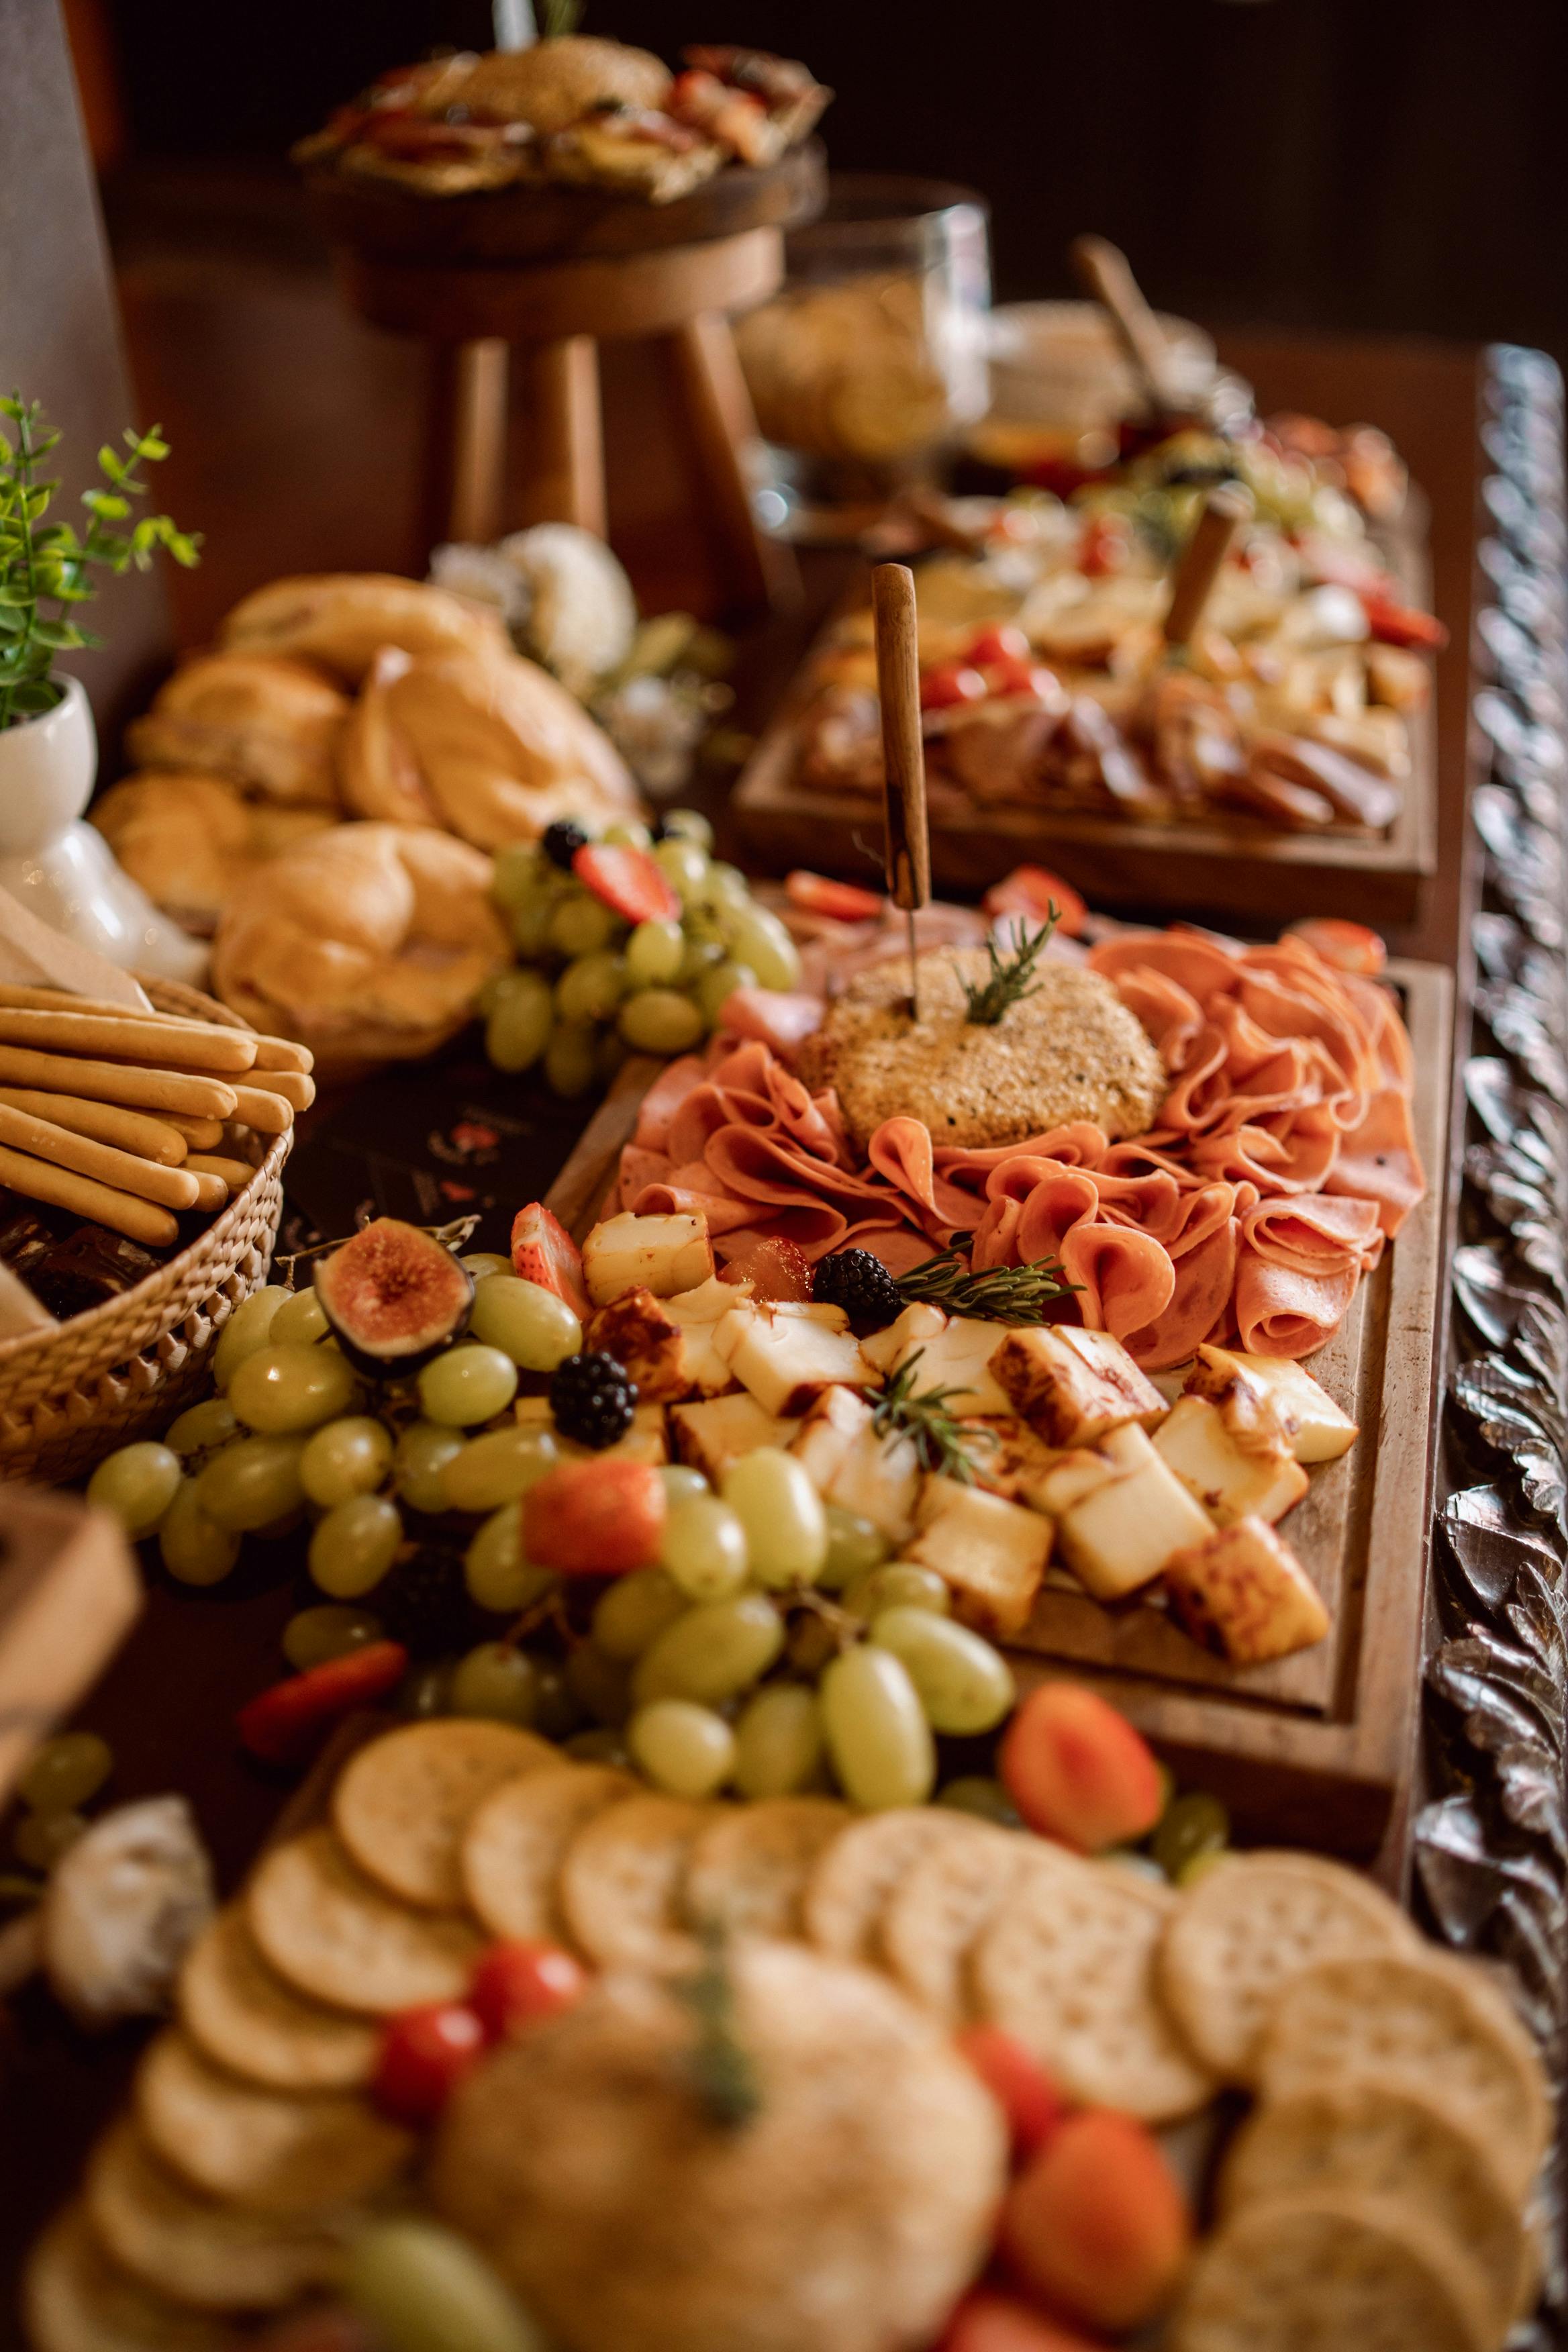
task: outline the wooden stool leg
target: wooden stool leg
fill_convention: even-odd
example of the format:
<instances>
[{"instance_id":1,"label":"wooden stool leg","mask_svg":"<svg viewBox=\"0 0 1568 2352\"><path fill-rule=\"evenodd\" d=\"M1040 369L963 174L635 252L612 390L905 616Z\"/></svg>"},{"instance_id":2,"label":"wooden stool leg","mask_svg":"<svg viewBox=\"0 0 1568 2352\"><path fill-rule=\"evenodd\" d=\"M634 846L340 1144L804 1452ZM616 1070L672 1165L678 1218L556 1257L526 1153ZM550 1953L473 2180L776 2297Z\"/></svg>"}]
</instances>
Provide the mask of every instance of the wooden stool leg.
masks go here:
<instances>
[{"instance_id":1,"label":"wooden stool leg","mask_svg":"<svg viewBox=\"0 0 1568 2352\"><path fill-rule=\"evenodd\" d=\"M696 317L668 336L679 400L690 434L692 451L724 557L729 590L742 606L789 610L800 602L801 583L794 549L760 530L754 515L746 458L758 438L756 421L727 317L710 311Z\"/></svg>"},{"instance_id":2,"label":"wooden stool leg","mask_svg":"<svg viewBox=\"0 0 1568 2352\"><path fill-rule=\"evenodd\" d=\"M422 462L418 568L422 570L433 545L446 540L487 543L498 536L501 524L509 365L508 346L497 339L466 343L432 345Z\"/></svg>"},{"instance_id":3,"label":"wooden stool leg","mask_svg":"<svg viewBox=\"0 0 1568 2352\"><path fill-rule=\"evenodd\" d=\"M579 335L531 347L529 357L532 399L531 436L527 456L522 504L527 521L569 521L602 538L607 535L602 426L596 344L591 337Z\"/></svg>"}]
</instances>

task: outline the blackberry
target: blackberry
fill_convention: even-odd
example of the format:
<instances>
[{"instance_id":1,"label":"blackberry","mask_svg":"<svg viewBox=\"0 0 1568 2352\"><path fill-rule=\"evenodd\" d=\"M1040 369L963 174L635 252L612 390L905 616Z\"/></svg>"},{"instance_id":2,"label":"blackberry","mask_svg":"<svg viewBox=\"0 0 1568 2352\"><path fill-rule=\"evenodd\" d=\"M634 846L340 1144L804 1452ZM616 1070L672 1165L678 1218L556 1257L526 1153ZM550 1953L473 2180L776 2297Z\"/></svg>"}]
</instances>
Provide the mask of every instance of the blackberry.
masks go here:
<instances>
[{"instance_id":1,"label":"blackberry","mask_svg":"<svg viewBox=\"0 0 1568 2352\"><path fill-rule=\"evenodd\" d=\"M813 1285L813 1300L841 1307L855 1323L882 1328L896 1319L906 1305L894 1278L879 1259L868 1250L853 1247L826 1256L816 1263Z\"/></svg>"},{"instance_id":2,"label":"blackberry","mask_svg":"<svg viewBox=\"0 0 1568 2352\"><path fill-rule=\"evenodd\" d=\"M541 845L546 857L563 870L571 871L575 852L588 844L590 837L584 826L569 818L553 821L546 829L542 837Z\"/></svg>"},{"instance_id":3,"label":"blackberry","mask_svg":"<svg viewBox=\"0 0 1568 2352\"><path fill-rule=\"evenodd\" d=\"M388 1637L405 1644L414 1658L428 1658L461 1646L471 1631L472 1612L466 1584L462 1555L434 1545L425 1545L397 1565L375 1589L375 1614L382 1621Z\"/></svg>"},{"instance_id":4,"label":"blackberry","mask_svg":"<svg viewBox=\"0 0 1568 2352\"><path fill-rule=\"evenodd\" d=\"M549 1400L557 1427L564 1436L596 1451L613 1444L631 1427L638 1389L618 1360L605 1351L594 1350L571 1355L559 1365L551 1379Z\"/></svg>"}]
</instances>

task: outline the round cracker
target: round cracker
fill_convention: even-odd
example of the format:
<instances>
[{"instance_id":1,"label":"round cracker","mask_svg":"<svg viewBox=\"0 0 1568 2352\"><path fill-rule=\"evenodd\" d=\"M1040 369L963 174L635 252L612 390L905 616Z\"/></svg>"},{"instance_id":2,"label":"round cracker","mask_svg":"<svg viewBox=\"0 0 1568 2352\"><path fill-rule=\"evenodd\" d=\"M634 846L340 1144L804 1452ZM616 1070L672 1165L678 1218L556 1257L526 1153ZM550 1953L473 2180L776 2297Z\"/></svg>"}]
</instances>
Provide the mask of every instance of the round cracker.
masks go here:
<instances>
[{"instance_id":1,"label":"round cracker","mask_svg":"<svg viewBox=\"0 0 1568 2352\"><path fill-rule=\"evenodd\" d=\"M246 1921L263 1957L291 1986L310 1997L355 2013L384 2016L407 2007L461 1997L485 1942L469 1919L411 1910L360 1873L331 1830L321 1826L275 1849L258 1864L246 1899Z\"/></svg>"},{"instance_id":2,"label":"round cracker","mask_svg":"<svg viewBox=\"0 0 1568 2352\"><path fill-rule=\"evenodd\" d=\"M804 1929L812 1942L831 1956L875 1966L880 1958L880 1926L889 1899L916 1862L951 1836L963 1834L967 1822L947 1809L928 1805L888 1810L853 1821L819 1857L806 1887L803 1904Z\"/></svg>"},{"instance_id":3,"label":"round cracker","mask_svg":"<svg viewBox=\"0 0 1568 2352\"><path fill-rule=\"evenodd\" d=\"M81 2206L72 2205L60 2213L37 2242L27 2263L23 2289L24 2320L32 2352L237 2352L241 2338L219 2318L175 2305L131 2276L104 2251Z\"/></svg>"},{"instance_id":4,"label":"round cracker","mask_svg":"<svg viewBox=\"0 0 1568 2352\"><path fill-rule=\"evenodd\" d=\"M813 1868L852 1819L848 1807L828 1798L800 1797L762 1801L723 1811L696 1838L687 1865L683 1897L687 1914L699 1927L790 1939L803 1935L803 1899Z\"/></svg>"},{"instance_id":5,"label":"round cracker","mask_svg":"<svg viewBox=\"0 0 1568 2352\"><path fill-rule=\"evenodd\" d=\"M1099 1863L1068 1872L1027 1872L974 1946L971 1967L972 1994L980 2015L1017 2038L1041 2060L1070 2098L1082 2104L1113 2107L1154 2124L1173 2121L1204 2107L1214 2094L1214 2079L1191 2055L1157 1995L1154 1958L1176 1899L1169 1892L1119 1864Z\"/></svg>"},{"instance_id":6,"label":"round cracker","mask_svg":"<svg viewBox=\"0 0 1568 2352\"><path fill-rule=\"evenodd\" d=\"M1489 2327L1479 2282L1460 2250L1448 2244L1415 2205L1352 2194L1261 2200L1240 2210L1201 2250L1167 2339L1169 2352L1490 2352L1498 2338Z\"/></svg>"},{"instance_id":7,"label":"round cracker","mask_svg":"<svg viewBox=\"0 0 1568 2352\"><path fill-rule=\"evenodd\" d=\"M497 1936L561 1942L570 1941L570 1932L556 1896L561 1864L575 1836L595 1815L634 1793L639 1785L630 1774L609 1766L568 1765L557 1772L531 1774L509 1782L488 1797L469 1822L461 1851L461 1870L468 1900L485 1926Z\"/></svg>"},{"instance_id":8,"label":"round cracker","mask_svg":"<svg viewBox=\"0 0 1568 2352\"><path fill-rule=\"evenodd\" d=\"M379 2036L372 2024L304 1997L276 1973L258 1952L241 1909L233 1906L214 1919L188 1952L178 1980L177 2007L182 2024L207 2057L235 2074L270 2087L296 2091L350 2089L366 2083L375 2063Z\"/></svg>"},{"instance_id":9,"label":"round cracker","mask_svg":"<svg viewBox=\"0 0 1568 2352\"><path fill-rule=\"evenodd\" d=\"M1191 2047L1213 2071L1229 2081L1254 2080L1258 2037L1279 1989L1295 1972L1324 1958L1403 1948L1415 1940L1408 1921L1388 1897L1359 1874L1321 1857L1293 1852L1264 1851L1233 1856L1201 1876L1184 1897L1165 1937L1160 1959L1161 1990Z\"/></svg>"},{"instance_id":10,"label":"round cracker","mask_svg":"<svg viewBox=\"0 0 1568 2352\"><path fill-rule=\"evenodd\" d=\"M546 1740L516 1727L485 1719L445 1718L405 1726L366 1745L353 1757L337 1781L332 1801L332 1820L344 1846L362 1870L404 1901L432 1910L458 1910L465 1900L458 1858L464 1832L477 1808L495 1789L515 1777L562 1765L562 1753Z\"/></svg>"},{"instance_id":11,"label":"round cracker","mask_svg":"<svg viewBox=\"0 0 1568 2352\"><path fill-rule=\"evenodd\" d=\"M310 2289L334 2284L343 2267L347 2241L328 2227L298 2223L194 2194L154 2154L133 2119L118 2122L99 2144L89 2163L83 2192L89 2221L109 2254L131 2274L181 2304L214 2311L276 2310Z\"/></svg>"},{"instance_id":12,"label":"round cracker","mask_svg":"<svg viewBox=\"0 0 1568 2352\"><path fill-rule=\"evenodd\" d=\"M394 2179L408 2161L416 2146L413 2135L382 2117L366 2101L353 2094L293 2095L260 2088L212 2065L177 2026L156 2037L141 2063L134 2085L135 2112L153 2151L196 2190L270 2214L301 2214L364 2199Z\"/></svg>"},{"instance_id":13,"label":"round cracker","mask_svg":"<svg viewBox=\"0 0 1568 2352\"><path fill-rule=\"evenodd\" d=\"M885 1960L909 1993L930 2010L955 2023L971 2014L966 1963L974 1942L1026 1874L1036 1868L1070 1873L1085 1866L1074 1857L1026 1834L973 1820L956 1822L963 1834L940 1840L910 1868L888 1902L882 1919L881 1940Z\"/></svg>"},{"instance_id":14,"label":"round cracker","mask_svg":"<svg viewBox=\"0 0 1568 2352\"><path fill-rule=\"evenodd\" d=\"M1321 2192L1401 2198L1415 2205L1448 2242L1464 2247L1484 2281L1490 2313L1500 2337L1523 2306L1534 2275L1529 2242L1517 2206L1503 2188L1487 2151L1423 2096L1384 2084L1352 2083L1310 2087L1256 2108L1230 2147L1220 2173L1216 2201L1224 2217L1262 2199L1310 2199Z\"/></svg>"},{"instance_id":15,"label":"round cracker","mask_svg":"<svg viewBox=\"0 0 1568 2352\"><path fill-rule=\"evenodd\" d=\"M1534 2177L1551 2136L1551 2110L1534 2044L1504 1997L1475 1966L1414 1943L1405 1950L1325 1960L1290 1979L1279 1994L1258 2047L1258 2077L1266 2096L1282 2099L1318 2084L1375 2082L1412 2089L1486 2148L1507 2193L1521 2200Z\"/></svg>"},{"instance_id":16,"label":"round cracker","mask_svg":"<svg viewBox=\"0 0 1568 2352\"><path fill-rule=\"evenodd\" d=\"M667 1796L650 1794L630 1797L599 1813L573 1841L559 1874L559 1898L572 1934L583 1949L601 1966L657 1967L691 1962L700 1948L686 1926L682 1892L689 1856L696 1841L714 1816L715 1808Z\"/></svg>"}]
</instances>

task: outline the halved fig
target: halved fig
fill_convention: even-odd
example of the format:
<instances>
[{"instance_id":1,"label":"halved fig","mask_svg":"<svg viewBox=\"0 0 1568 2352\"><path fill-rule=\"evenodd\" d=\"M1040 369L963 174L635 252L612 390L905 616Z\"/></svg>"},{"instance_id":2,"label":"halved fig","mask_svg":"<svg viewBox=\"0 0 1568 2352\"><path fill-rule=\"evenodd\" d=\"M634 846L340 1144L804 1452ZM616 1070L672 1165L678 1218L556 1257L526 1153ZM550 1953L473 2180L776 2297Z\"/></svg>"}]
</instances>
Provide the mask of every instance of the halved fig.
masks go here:
<instances>
[{"instance_id":1,"label":"halved fig","mask_svg":"<svg viewBox=\"0 0 1568 2352\"><path fill-rule=\"evenodd\" d=\"M384 1381L411 1375L462 1335L468 1322L475 1291L471 1276L445 1246L419 1228L395 1219L380 1217L314 1267L314 1286L333 1333L350 1361L362 1372Z\"/></svg>"}]
</instances>

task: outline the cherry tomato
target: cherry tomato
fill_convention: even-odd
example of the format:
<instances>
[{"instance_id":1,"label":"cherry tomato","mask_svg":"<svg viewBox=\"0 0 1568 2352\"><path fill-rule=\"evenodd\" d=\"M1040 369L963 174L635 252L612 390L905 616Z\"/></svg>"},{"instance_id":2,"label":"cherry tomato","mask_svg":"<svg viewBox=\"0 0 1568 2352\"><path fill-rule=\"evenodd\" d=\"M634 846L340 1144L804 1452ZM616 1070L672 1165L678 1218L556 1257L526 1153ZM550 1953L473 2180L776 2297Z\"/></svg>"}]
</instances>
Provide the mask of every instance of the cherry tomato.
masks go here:
<instances>
[{"instance_id":1,"label":"cherry tomato","mask_svg":"<svg viewBox=\"0 0 1568 2352\"><path fill-rule=\"evenodd\" d=\"M390 1693L402 1680L408 1664L408 1650L398 1643L382 1640L300 1673L262 1692L241 1709L236 1720L239 1739L251 1754L270 1763L300 1761L339 1720Z\"/></svg>"},{"instance_id":2,"label":"cherry tomato","mask_svg":"<svg viewBox=\"0 0 1568 2352\"><path fill-rule=\"evenodd\" d=\"M1010 2128L1014 2165L1023 2164L1053 2135L1067 2113L1065 2103L1047 2072L1022 2042L998 2027L982 2025L969 2028L956 2037L957 2046L1001 2105Z\"/></svg>"},{"instance_id":3,"label":"cherry tomato","mask_svg":"<svg viewBox=\"0 0 1568 2352\"><path fill-rule=\"evenodd\" d=\"M1361 599L1373 637L1380 642L1410 648L1436 649L1447 645L1448 633L1444 624L1432 615L1414 608L1403 606L1374 592L1361 591Z\"/></svg>"},{"instance_id":4,"label":"cherry tomato","mask_svg":"<svg viewBox=\"0 0 1568 2352\"><path fill-rule=\"evenodd\" d=\"M985 679L976 668L956 662L948 662L935 667L925 674L921 683L921 707L924 709L940 709L985 698L988 690Z\"/></svg>"},{"instance_id":5,"label":"cherry tomato","mask_svg":"<svg viewBox=\"0 0 1568 2352\"><path fill-rule=\"evenodd\" d=\"M1095 514L1089 518L1079 547L1079 570L1087 576L1100 576L1125 569L1131 549L1131 531L1124 519L1117 515Z\"/></svg>"},{"instance_id":6,"label":"cherry tomato","mask_svg":"<svg viewBox=\"0 0 1568 2352\"><path fill-rule=\"evenodd\" d=\"M965 656L966 662L978 667L1012 662L1028 662L1031 651L1029 640L1022 629L1007 625L994 625L979 631L970 644Z\"/></svg>"},{"instance_id":7,"label":"cherry tomato","mask_svg":"<svg viewBox=\"0 0 1568 2352\"><path fill-rule=\"evenodd\" d=\"M576 1959L561 1947L544 1942L512 1940L494 1944L479 1961L469 1986L468 2002L490 2041L510 2037L527 2025L575 2004L586 1984L585 1973Z\"/></svg>"},{"instance_id":8,"label":"cherry tomato","mask_svg":"<svg viewBox=\"0 0 1568 2352\"><path fill-rule=\"evenodd\" d=\"M1085 902L1077 890L1050 870L1035 865L1021 865L984 894L982 909L990 917L1011 914L1021 915L1037 922L1046 920L1054 904L1058 915L1058 928L1065 937L1079 937L1088 914Z\"/></svg>"},{"instance_id":9,"label":"cherry tomato","mask_svg":"<svg viewBox=\"0 0 1568 2352\"><path fill-rule=\"evenodd\" d=\"M1056 683L1052 673L1029 658L1008 655L989 659L985 666L985 674L990 692L998 695L1033 695L1041 699L1047 698Z\"/></svg>"},{"instance_id":10,"label":"cherry tomato","mask_svg":"<svg viewBox=\"0 0 1568 2352\"><path fill-rule=\"evenodd\" d=\"M936 2352L1100 2352L1093 2340L1063 2326L1013 2296L983 2286L971 2291L952 2314Z\"/></svg>"},{"instance_id":11,"label":"cherry tomato","mask_svg":"<svg viewBox=\"0 0 1568 2352\"><path fill-rule=\"evenodd\" d=\"M486 2027L474 2008L466 2003L434 2003L407 2010L391 2017L384 2027L371 2086L374 2104L396 2120L417 2126L434 2120L454 2088L481 2055L487 2042Z\"/></svg>"},{"instance_id":12,"label":"cherry tomato","mask_svg":"<svg viewBox=\"0 0 1568 2352\"><path fill-rule=\"evenodd\" d=\"M1384 971L1387 959L1386 944L1379 934L1368 928L1345 919L1321 917L1304 919L1289 926L1287 935L1300 939L1327 961L1341 971L1364 976L1374 976Z\"/></svg>"}]
</instances>

